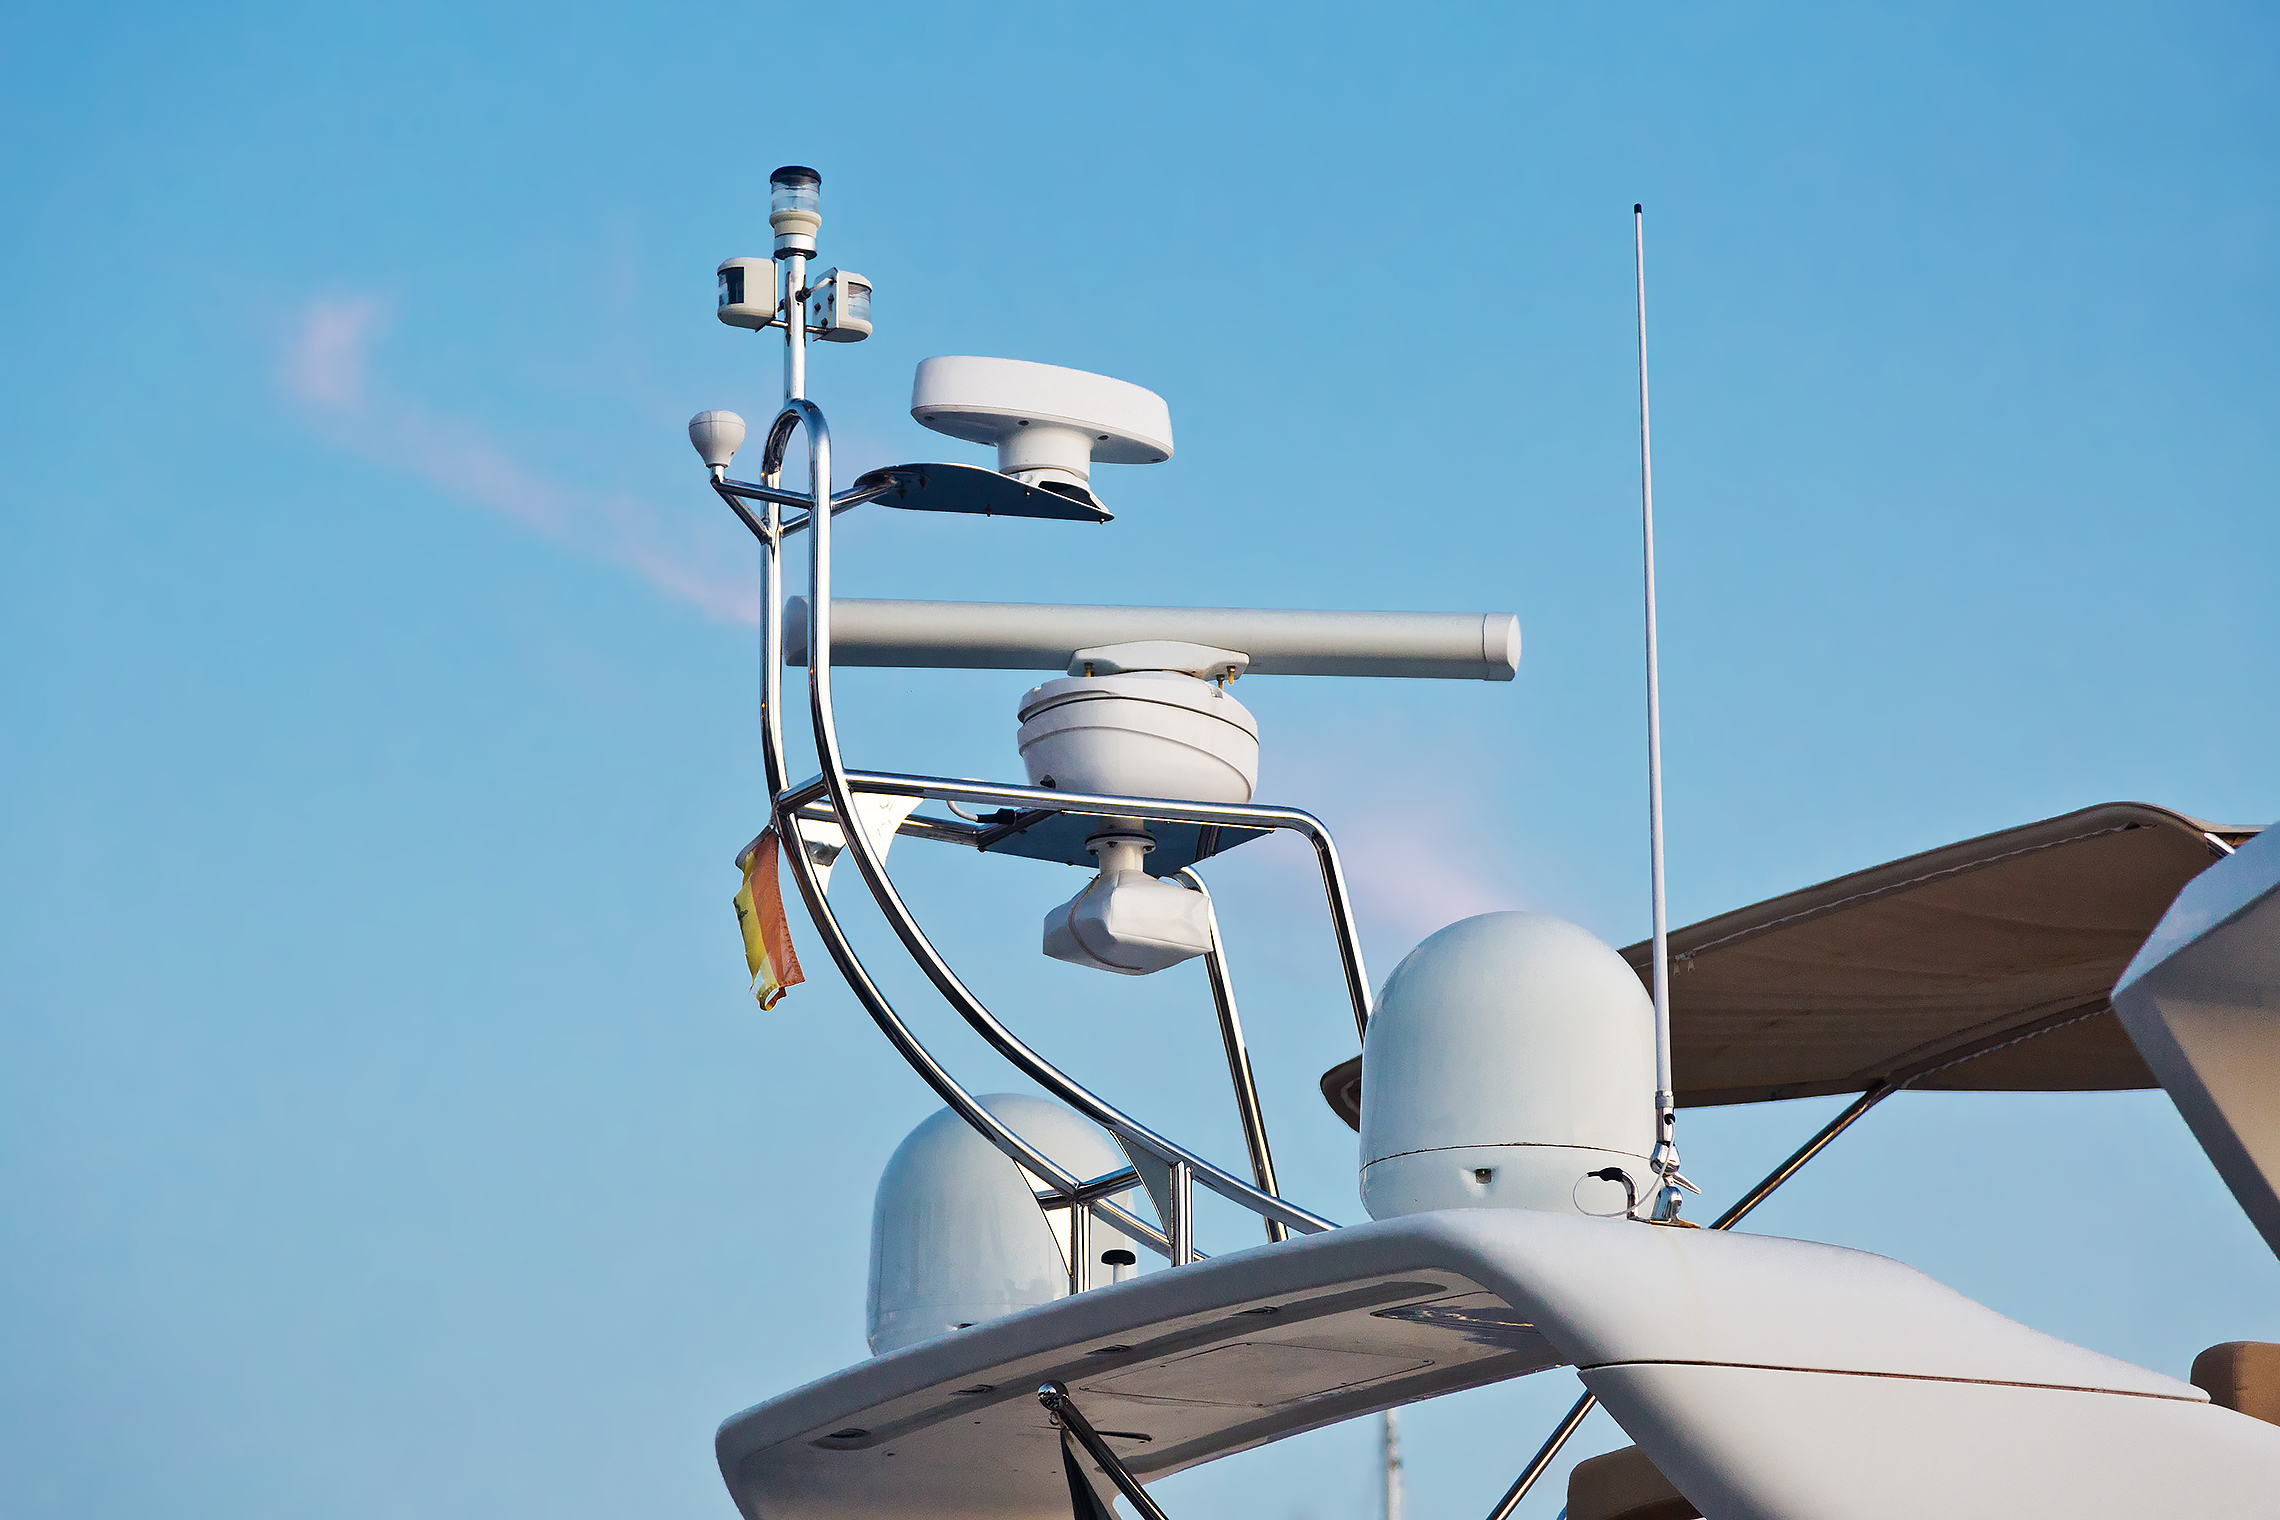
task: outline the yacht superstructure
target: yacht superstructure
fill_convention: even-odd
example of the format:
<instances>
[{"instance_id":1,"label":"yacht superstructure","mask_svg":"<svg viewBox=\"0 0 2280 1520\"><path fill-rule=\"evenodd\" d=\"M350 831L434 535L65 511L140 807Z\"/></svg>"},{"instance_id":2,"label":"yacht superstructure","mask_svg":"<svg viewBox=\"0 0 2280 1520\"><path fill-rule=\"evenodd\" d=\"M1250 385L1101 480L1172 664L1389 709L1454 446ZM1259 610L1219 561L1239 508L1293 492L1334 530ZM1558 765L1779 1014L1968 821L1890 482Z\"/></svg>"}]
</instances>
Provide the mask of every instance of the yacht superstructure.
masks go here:
<instances>
[{"instance_id":1,"label":"yacht superstructure","mask_svg":"<svg viewBox=\"0 0 2280 1520\"><path fill-rule=\"evenodd\" d=\"M1639 1444L1580 1483L1573 1520L1815 1516L2252 1514L2280 1484L2280 1429L2187 1384L2036 1334L1883 1257L1730 1229L1875 1104L1913 1087L2025 1091L2165 1085L2256 1223L2280 1248L2280 840L2135 803L2091 809L1879 867L1664 934L1624 951L1545 914L1481 914L1429 936L1373 993L1335 840L1312 813L1253 796L1266 732L1235 693L1246 678L1515 680L1522 648L1512 614L859 601L833 596L834 517L861 508L1112 523L1098 466L1161 464L1174 453L1170 408L1140 386L1032 361L949 355L918 366L911 416L936 433L997 450L996 464L911 462L837 483L826 415L807 392L809 345L869 336L871 281L836 269L810 276L822 227L820 174L795 165L772 177L774 254L720 265L720 320L784 337L784 403L762 434L756 480L730 478L746 424L715 410L690 425L713 488L761 545L765 830L739 857L756 991L771 998L794 978L776 877L779 860L828 958L890 1044L945 1104L898 1151L878 1189L867 1315L872 1359L729 1418L716 1439L722 1474L746 1520L872 1516L1160 1515L1147 1481L1303 1431L1506 1379L1574 1368L1586 1393L1487 1512L1504 1520L1598 1400ZM886 860L901 841L1077 867L1092 874L1040 927L1040 953L1108 975L1142 976L1200 959L1216 1010L1247 1156L1221 1165L1077 1083L982 1003L897 890ZM1358 1130L1365 1224L1343 1227L1281 1192L1206 870L1214 858L1273 831L1308 841L1361 1053L1323 1076L1324 1097ZM1019 783L854 769L840 752L831 675L845 665L1028 671L1042 678L1012 705ZM1670 1117L1677 1106L1843 1093L1856 1101L1726 1213L1700 1228L1681 1211ZM857 950L829 894L867 894L932 991L1041 1097L976 1092L924 1046ZM1207 1258L1195 1241L1198 1186L1257 1217L1258 1244ZM789 774L784 669L802 667L817 773ZM2221 1398L2239 1407L2254 1349L2234 1355ZM806 549L805 594L787 597L786 555ZM782 479L794 438L807 446L805 486Z\"/></svg>"}]
</instances>

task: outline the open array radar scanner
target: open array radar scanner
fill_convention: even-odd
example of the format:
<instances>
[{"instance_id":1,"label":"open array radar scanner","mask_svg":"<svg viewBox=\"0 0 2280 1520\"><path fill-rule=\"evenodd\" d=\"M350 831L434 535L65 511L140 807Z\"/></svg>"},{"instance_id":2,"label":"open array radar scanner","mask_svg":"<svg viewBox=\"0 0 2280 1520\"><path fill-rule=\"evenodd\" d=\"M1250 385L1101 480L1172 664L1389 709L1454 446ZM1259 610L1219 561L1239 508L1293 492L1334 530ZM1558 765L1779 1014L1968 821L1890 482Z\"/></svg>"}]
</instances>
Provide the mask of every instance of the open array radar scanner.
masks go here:
<instances>
[{"instance_id":1,"label":"open array radar scanner","mask_svg":"<svg viewBox=\"0 0 2280 1520\"><path fill-rule=\"evenodd\" d=\"M954 513L985 537L1006 517L1113 528L1114 469L1173 460L1171 408L1153 389L1028 358L944 356L917 365L909 412L959 459L884 465L842 481L824 412L809 396L809 355L874 334L873 282L820 260L822 176L791 166L771 176L770 251L717 266L719 322L781 344L782 405L759 429L750 480L730 475L749 429L732 411L702 411L688 429L714 490L760 545L764 830L737 859L754 992L771 1005L799 976L780 880L857 1003L942 1106L896 1148L876 1191L864 1322L871 1358L733 1415L717 1431L719 1470L745 1520L889 1520L893 1517L1160 1518L1151 1480L1342 1420L1382 1419L1390 1517L1394 1415L1410 1404L1520 1376L1580 1377L1581 1397L1548 1439L1514 1448L1512 1487L1480 1498L1492 1520L1511 1516L1595 1403L1637 1443L1573 1469L1568 1519L2280 1515L2280 1348L2241 1341L2209 1349L2185 1382L2040 1335L1882 1256L1730 1228L1877 1103L1911 1088L2000 1092L2166 1088L2254 1225L2280 1247L2280 839L2141 803L2112 803L1931 851L1672 930L1661 919L1659 728L1652 728L1654 937L1621 950L1544 913L1490 912L1439 928L1374 985L1332 832L1291 799L1258 793L1281 678L1345 680L1365 708L1388 679L1513 683L1522 649L1513 614L862 600L834 596L834 518L850 510ZM1162 976L1145 995L1211 999L1245 1154L1212 1159L1090 1091L982 1002L888 874L893 846L962 849L973 873L1065 873L1070 892L1036 924L1041 954L1109 976ZM1309 845L1345 1006L1320 1021L1323 1098L1355 1130L1360 1225L1283 1196L1207 874L1218 857L1279 831ZM841 751L833 672L852 665L1005 672L1001 781L857 769ZM1673 1119L1682 1107L1837 1094L1853 1100L1784 1164L1715 1217L1686 1216ZM1007 1069L978 1091L921 1042L841 918L850 893L884 915L887 945ZM1199 1240L1197 1189L1233 1205L1241 1232ZM804 714L816 770L791 773L784 723ZM1642 465L1646 464L1643 215L1638 216ZM1646 539L1652 694L1652 472L1643 470ZM1072 531L1068 564L1091 564L1106 540ZM805 480L784 480L792 440L804 441ZM805 547L804 585L786 586L786 556Z\"/></svg>"}]
</instances>

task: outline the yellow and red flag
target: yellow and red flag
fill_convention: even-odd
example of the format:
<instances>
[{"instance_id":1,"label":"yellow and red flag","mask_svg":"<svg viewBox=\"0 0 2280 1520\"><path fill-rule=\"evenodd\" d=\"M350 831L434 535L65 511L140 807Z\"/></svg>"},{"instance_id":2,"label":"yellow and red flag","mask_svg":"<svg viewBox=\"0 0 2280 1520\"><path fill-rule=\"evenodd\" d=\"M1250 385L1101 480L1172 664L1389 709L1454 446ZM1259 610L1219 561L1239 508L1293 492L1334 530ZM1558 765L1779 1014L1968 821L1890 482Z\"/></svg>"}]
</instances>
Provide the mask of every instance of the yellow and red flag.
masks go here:
<instances>
[{"instance_id":1,"label":"yellow and red flag","mask_svg":"<svg viewBox=\"0 0 2280 1520\"><path fill-rule=\"evenodd\" d=\"M734 900L752 980L752 993L764 1009L772 1009L790 987L805 981L791 939L780 890L778 837L772 826L760 836L743 860L743 878Z\"/></svg>"}]
</instances>

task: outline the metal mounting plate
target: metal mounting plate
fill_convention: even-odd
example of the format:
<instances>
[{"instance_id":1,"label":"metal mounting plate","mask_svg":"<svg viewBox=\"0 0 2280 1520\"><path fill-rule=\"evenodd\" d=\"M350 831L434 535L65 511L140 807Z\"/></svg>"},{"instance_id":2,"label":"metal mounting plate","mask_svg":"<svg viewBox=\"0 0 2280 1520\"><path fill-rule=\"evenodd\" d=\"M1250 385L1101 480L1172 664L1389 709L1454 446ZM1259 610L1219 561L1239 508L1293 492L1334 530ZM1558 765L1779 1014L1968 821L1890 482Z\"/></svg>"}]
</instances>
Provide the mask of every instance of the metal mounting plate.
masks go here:
<instances>
[{"instance_id":1,"label":"metal mounting plate","mask_svg":"<svg viewBox=\"0 0 2280 1520\"><path fill-rule=\"evenodd\" d=\"M980 817L981 831L973 842L981 851L1090 867L1096 863L1085 842L1110 828L1110 821L1097 815L1002 809ZM1261 836L1270 831L1152 820L1146 826L1156 845L1144 858L1143 867L1150 875L1164 877Z\"/></svg>"},{"instance_id":2,"label":"metal mounting plate","mask_svg":"<svg viewBox=\"0 0 2280 1520\"><path fill-rule=\"evenodd\" d=\"M916 463L889 466L867 472L854 481L850 494L862 493L884 484L887 488L873 498L884 505L900 509L1102 523L1113 521L1113 515L1100 507L1095 499L1082 499L1026 485L988 468L954 463Z\"/></svg>"}]
</instances>

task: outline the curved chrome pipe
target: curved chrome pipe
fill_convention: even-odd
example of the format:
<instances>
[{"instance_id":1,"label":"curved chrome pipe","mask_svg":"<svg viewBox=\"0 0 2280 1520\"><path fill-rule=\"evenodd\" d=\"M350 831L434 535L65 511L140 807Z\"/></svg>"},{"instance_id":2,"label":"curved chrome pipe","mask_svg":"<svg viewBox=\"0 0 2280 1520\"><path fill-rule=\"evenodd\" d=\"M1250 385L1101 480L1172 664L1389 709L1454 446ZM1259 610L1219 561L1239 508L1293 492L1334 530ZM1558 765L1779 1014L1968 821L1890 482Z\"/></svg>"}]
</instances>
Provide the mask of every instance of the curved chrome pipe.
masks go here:
<instances>
[{"instance_id":1,"label":"curved chrome pipe","mask_svg":"<svg viewBox=\"0 0 2280 1520\"><path fill-rule=\"evenodd\" d=\"M1213 900L1207 884L1192 866L1174 873L1205 899L1209 947L1205 959L1207 978L1213 998L1234 1094L1256 1183L1265 1193L1280 1195L1257 1086L1242 1029ZM1278 1221L1264 1221L1269 1242L1278 1243L1287 1238L1287 1231Z\"/></svg>"},{"instance_id":2,"label":"curved chrome pipe","mask_svg":"<svg viewBox=\"0 0 2280 1520\"><path fill-rule=\"evenodd\" d=\"M839 750L831 693L830 434L820 411L803 399L788 399L771 429L765 457L771 473L778 469L793 430L805 427L809 445L810 499L809 671L810 715L823 782L841 822L846 851L908 952L965 1021L1019 1070L1080 1113L1176 1167L1184 1163L1196 1179L1227 1200L1308 1234L1335 1228L1335 1223L1266 1193L1167 1140L1097 1096L1037 1054L994 1017L949 966L900 898L866 829L854 822L853 793ZM820 923L829 910L803 859L795 869L803 896ZM842 933L828 934L836 961L853 954ZM1050 1177L1057 1187L1072 1188L1077 1180L1056 1167ZM872 1012L884 1030L892 1014L881 997ZM992 1119L982 1132L1019 1140ZM984 1111L976 1104L959 1112L973 1124ZM920 1049L904 1030L904 1054ZM786 834L796 844L798 836L785 815ZM796 847L786 854L805 857ZM1318 853L1328 841L1318 837Z\"/></svg>"},{"instance_id":3,"label":"curved chrome pipe","mask_svg":"<svg viewBox=\"0 0 2280 1520\"><path fill-rule=\"evenodd\" d=\"M814 866L794 835L782 853L790 863L796 886L839 970L894 1049L955 1113L1017 1165L1048 1181L1057 1194L1039 1200L1044 1207L1062 1206L1055 1200L1064 1197L1088 1205L1133 1238L1168 1257L1172 1247L1168 1236L1107 1199L1090 1196L1093 1182L1077 1177L992 1115L952 1077L899 1019L864 967L827 902ZM789 830L789 814L778 815L780 827Z\"/></svg>"},{"instance_id":4,"label":"curved chrome pipe","mask_svg":"<svg viewBox=\"0 0 2280 1520\"><path fill-rule=\"evenodd\" d=\"M778 502L767 501L763 584L762 651L763 750L773 816L797 888L839 971L891 1045L953 1111L1009 1158L1064 1193L1079 1193L1085 1181L1004 1125L959 1084L900 1020L856 953L832 910L798 835L785 797L781 708L781 625L774 610L782 605ZM763 479L772 487L778 484L784 450L795 425L808 425L822 446L811 451L811 502L828 492L829 435L820 413L807 402L792 402L781 413L768 439ZM1168 1237L1104 1199L1091 1205L1135 1238L1168 1255Z\"/></svg>"},{"instance_id":5,"label":"curved chrome pipe","mask_svg":"<svg viewBox=\"0 0 2280 1520\"><path fill-rule=\"evenodd\" d=\"M1293 832L1304 835L1315 849L1358 1030L1365 1037L1369 1012L1368 981L1339 858L1329 832L1319 819L1302 809L1251 804L1218 804L1071 792L949 778L857 771L843 773L856 790L946 801L968 800L1106 817L1141 816L1165 821ZM826 781L820 775L801 782L784 800L788 806L801 807L827 794Z\"/></svg>"}]
</instances>

